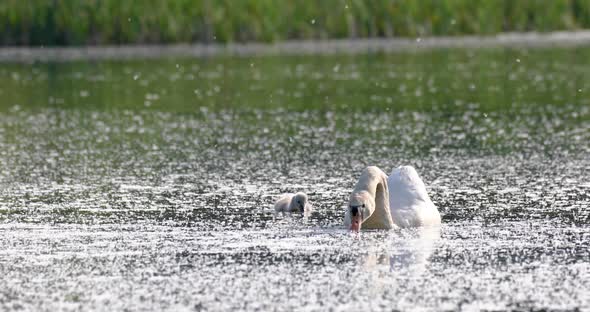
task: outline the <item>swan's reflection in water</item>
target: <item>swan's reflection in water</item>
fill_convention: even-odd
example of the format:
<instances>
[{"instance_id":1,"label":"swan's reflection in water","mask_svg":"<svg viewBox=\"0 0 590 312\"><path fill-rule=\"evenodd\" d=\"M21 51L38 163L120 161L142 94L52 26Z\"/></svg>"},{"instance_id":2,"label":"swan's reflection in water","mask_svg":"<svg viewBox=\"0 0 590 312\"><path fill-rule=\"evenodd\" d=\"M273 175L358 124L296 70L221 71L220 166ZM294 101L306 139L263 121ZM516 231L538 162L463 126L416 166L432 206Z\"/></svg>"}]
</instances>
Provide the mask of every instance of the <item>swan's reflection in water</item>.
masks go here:
<instances>
[{"instance_id":1,"label":"swan's reflection in water","mask_svg":"<svg viewBox=\"0 0 590 312\"><path fill-rule=\"evenodd\" d=\"M415 275L423 273L426 269L429 259L435 248L436 243L440 237L440 227L423 227L425 228L407 229L391 233L391 235L387 237L388 241L381 244L377 243L369 248L370 249L363 259L362 265L365 271L370 272L376 271L381 272L386 271L397 274L413 274Z\"/></svg>"}]
</instances>

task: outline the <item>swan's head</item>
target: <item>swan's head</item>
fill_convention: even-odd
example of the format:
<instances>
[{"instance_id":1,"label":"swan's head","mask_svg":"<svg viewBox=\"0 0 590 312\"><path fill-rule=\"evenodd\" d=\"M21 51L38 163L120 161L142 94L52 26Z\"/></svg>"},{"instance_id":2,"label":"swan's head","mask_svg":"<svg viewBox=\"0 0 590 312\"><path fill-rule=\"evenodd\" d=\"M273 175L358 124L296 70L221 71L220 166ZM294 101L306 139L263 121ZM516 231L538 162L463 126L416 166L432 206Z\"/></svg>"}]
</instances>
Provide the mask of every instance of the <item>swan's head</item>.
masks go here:
<instances>
[{"instance_id":1,"label":"swan's head","mask_svg":"<svg viewBox=\"0 0 590 312\"><path fill-rule=\"evenodd\" d=\"M308 202L308 198L306 194L301 192L297 192L293 197L290 204L290 211L295 212L295 211L299 212L304 213L307 207L309 207Z\"/></svg>"},{"instance_id":2,"label":"swan's head","mask_svg":"<svg viewBox=\"0 0 590 312\"><path fill-rule=\"evenodd\" d=\"M350 225L349 229L356 232L360 231L362 227L362 223L369 217L374 209L374 201L372 201L369 194L365 192L362 192L358 194L353 194L350 199L348 209L348 213L350 217Z\"/></svg>"}]
</instances>

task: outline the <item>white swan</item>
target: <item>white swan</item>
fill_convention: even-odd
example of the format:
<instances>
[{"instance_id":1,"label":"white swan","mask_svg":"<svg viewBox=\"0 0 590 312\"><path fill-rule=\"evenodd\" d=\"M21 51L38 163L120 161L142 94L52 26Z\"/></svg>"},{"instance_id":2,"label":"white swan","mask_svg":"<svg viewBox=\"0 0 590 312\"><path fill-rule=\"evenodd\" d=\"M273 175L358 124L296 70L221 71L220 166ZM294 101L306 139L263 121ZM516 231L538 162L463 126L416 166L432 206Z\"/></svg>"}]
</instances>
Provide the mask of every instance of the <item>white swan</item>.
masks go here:
<instances>
[{"instance_id":1,"label":"white swan","mask_svg":"<svg viewBox=\"0 0 590 312\"><path fill-rule=\"evenodd\" d=\"M373 229L386 229L435 225L440 224L440 214L428 196L424 184L413 167L409 166L404 166L394 169L389 179L384 172L375 166L371 166L364 169L351 195L345 215L345 226L351 230L358 231L362 228Z\"/></svg>"},{"instance_id":2,"label":"white swan","mask_svg":"<svg viewBox=\"0 0 590 312\"><path fill-rule=\"evenodd\" d=\"M426 188L422 180L416 171L412 166L401 166L392 170L387 180L390 191L389 204L392 217L398 227L413 227L439 225L442 221L439 212L427 193Z\"/></svg>"},{"instance_id":3,"label":"white swan","mask_svg":"<svg viewBox=\"0 0 590 312\"><path fill-rule=\"evenodd\" d=\"M274 204L275 215L282 212L283 213L300 212L304 214L304 216L309 216L311 213L311 206L308 201L308 198L306 194L301 192L294 194L291 193L282 195L282 197Z\"/></svg>"},{"instance_id":4,"label":"white swan","mask_svg":"<svg viewBox=\"0 0 590 312\"><path fill-rule=\"evenodd\" d=\"M383 171L373 165L364 169L350 197L348 208L345 215L345 226L355 231L359 231L361 227L372 229L392 229L394 225L389 208L389 194L387 182L387 177Z\"/></svg>"}]
</instances>

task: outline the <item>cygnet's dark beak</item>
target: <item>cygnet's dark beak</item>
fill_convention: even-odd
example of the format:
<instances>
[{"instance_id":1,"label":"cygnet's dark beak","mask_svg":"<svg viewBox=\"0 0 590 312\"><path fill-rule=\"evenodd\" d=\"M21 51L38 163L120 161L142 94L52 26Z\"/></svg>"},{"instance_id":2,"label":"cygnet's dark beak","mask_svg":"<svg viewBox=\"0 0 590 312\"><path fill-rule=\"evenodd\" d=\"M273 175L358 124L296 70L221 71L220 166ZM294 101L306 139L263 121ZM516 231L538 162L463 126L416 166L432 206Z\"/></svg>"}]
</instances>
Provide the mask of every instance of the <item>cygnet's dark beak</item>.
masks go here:
<instances>
[{"instance_id":1,"label":"cygnet's dark beak","mask_svg":"<svg viewBox=\"0 0 590 312\"><path fill-rule=\"evenodd\" d=\"M304 205L302 204L298 205L300 206L300 212L302 212L303 214L304 210Z\"/></svg>"}]
</instances>

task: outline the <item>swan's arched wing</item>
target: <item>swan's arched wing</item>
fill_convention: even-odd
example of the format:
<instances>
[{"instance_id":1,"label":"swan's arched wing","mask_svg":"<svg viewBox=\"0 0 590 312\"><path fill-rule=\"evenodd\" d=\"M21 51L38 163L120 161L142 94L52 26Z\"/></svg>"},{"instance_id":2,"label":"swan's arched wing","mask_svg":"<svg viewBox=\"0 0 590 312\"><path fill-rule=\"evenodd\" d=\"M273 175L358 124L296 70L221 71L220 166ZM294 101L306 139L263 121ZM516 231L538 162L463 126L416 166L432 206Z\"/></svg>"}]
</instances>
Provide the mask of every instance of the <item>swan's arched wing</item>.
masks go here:
<instances>
[{"instance_id":1,"label":"swan's arched wing","mask_svg":"<svg viewBox=\"0 0 590 312\"><path fill-rule=\"evenodd\" d=\"M412 166L402 166L394 169L388 179L390 208L395 223L402 227L409 227L440 223L440 216L437 209L432 202L426 190L424 183L416 171Z\"/></svg>"}]
</instances>

